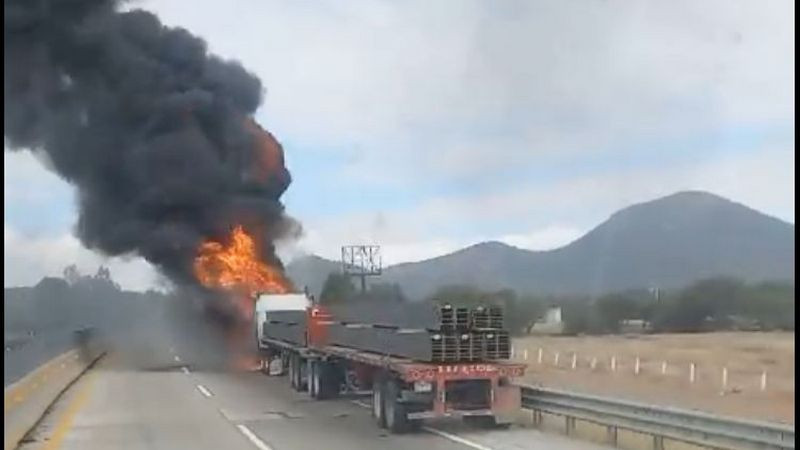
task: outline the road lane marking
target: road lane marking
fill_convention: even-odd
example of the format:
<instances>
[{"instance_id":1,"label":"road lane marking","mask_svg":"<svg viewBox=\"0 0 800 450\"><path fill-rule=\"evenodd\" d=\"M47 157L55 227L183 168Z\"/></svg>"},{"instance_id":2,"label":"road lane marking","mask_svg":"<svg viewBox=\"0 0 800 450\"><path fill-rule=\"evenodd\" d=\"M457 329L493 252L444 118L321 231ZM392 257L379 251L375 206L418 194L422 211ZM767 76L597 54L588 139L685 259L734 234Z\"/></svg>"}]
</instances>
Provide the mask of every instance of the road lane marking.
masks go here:
<instances>
[{"instance_id":1,"label":"road lane marking","mask_svg":"<svg viewBox=\"0 0 800 450\"><path fill-rule=\"evenodd\" d=\"M491 448L450 433L445 432L431 427L425 426L421 428L428 432L439 436L454 442L479 450L495 450ZM351 403L364 408L371 408L371 405L359 400L351 400Z\"/></svg>"},{"instance_id":2,"label":"road lane marking","mask_svg":"<svg viewBox=\"0 0 800 450\"><path fill-rule=\"evenodd\" d=\"M236 426L239 431L246 437L260 450L272 450L272 448L265 443L249 429L245 425L237 424Z\"/></svg>"},{"instance_id":3,"label":"road lane marking","mask_svg":"<svg viewBox=\"0 0 800 450\"><path fill-rule=\"evenodd\" d=\"M206 388L202 385L198 384L196 387L203 395L207 397L211 397L213 394Z\"/></svg>"},{"instance_id":4,"label":"road lane marking","mask_svg":"<svg viewBox=\"0 0 800 450\"><path fill-rule=\"evenodd\" d=\"M93 378L93 373L88 373L83 381L83 385L69 404L66 410L55 426L54 431L44 446L44 450L54 450L59 448L67 434L70 430L76 416L89 400Z\"/></svg>"},{"instance_id":5,"label":"road lane marking","mask_svg":"<svg viewBox=\"0 0 800 450\"><path fill-rule=\"evenodd\" d=\"M453 434L449 433L433 428L425 426L421 428L426 431L444 438L457 443L473 448L477 450L495 450L490 447L485 446L474 442Z\"/></svg>"},{"instance_id":6,"label":"road lane marking","mask_svg":"<svg viewBox=\"0 0 800 450\"><path fill-rule=\"evenodd\" d=\"M184 366L183 368L182 366L182 369L183 373L189 375L190 373L189 369L188 368Z\"/></svg>"},{"instance_id":7,"label":"road lane marking","mask_svg":"<svg viewBox=\"0 0 800 450\"><path fill-rule=\"evenodd\" d=\"M69 357L74 354L75 350L70 350L47 361L31 371L20 379L13 383L4 390L4 412L7 412L21 402L36 389L40 388L53 372L58 368L59 364L64 369L69 362Z\"/></svg>"}]
</instances>

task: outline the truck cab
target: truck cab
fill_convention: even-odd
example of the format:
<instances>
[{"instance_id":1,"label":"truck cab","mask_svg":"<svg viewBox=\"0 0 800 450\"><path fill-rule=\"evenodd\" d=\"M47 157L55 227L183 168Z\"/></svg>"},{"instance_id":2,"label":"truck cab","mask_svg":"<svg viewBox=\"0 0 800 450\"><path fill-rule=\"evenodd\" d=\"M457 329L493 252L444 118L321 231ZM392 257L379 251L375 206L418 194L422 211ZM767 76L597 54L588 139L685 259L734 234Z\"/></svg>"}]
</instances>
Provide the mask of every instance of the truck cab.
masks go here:
<instances>
[{"instance_id":1,"label":"truck cab","mask_svg":"<svg viewBox=\"0 0 800 450\"><path fill-rule=\"evenodd\" d=\"M305 311L312 303L308 296L302 293L296 294L262 294L258 296L255 305L254 323L255 333L258 343L262 342L264 326L268 321L270 311Z\"/></svg>"}]
</instances>

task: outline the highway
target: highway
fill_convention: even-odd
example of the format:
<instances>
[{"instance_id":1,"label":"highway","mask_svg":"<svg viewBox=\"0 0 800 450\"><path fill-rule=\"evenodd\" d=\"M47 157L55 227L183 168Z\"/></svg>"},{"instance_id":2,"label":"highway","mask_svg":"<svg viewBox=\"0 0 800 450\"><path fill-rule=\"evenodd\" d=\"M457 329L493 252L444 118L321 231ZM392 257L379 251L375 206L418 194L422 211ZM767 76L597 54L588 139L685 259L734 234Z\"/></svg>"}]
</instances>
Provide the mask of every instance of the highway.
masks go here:
<instances>
[{"instance_id":1,"label":"highway","mask_svg":"<svg viewBox=\"0 0 800 450\"><path fill-rule=\"evenodd\" d=\"M434 422L422 432L399 436L391 435L374 424L364 399L348 398L320 402L290 390L284 377L270 377L257 372L232 372L223 370L208 352L193 350L178 339L161 344L155 342L110 353L69 388L22 443L20 449L219 449L244 450L323 449L327 450L382 449L486 450L535 449L567 450L608 448L524 428L492 431L471 430L454 421Z\"/></svg>"}]
</instances>

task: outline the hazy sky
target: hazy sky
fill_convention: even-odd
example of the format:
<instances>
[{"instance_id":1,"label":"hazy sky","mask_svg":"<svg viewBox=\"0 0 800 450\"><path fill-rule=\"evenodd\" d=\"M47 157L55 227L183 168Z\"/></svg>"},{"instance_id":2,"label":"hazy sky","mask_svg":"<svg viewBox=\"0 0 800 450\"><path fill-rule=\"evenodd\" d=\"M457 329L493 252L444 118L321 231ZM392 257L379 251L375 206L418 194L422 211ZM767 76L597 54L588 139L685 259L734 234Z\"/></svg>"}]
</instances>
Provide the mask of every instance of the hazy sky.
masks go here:
<instances>
[{"instance_id":1,"label":"hazy sky","mask_svg":"<svg viewBox=\"0 0 800 450\"><path fill-rule=\"evenodd\" d=\"M261 78L267 90L257 119L281 140L294 181L284 197L288 213L302 221L306 233L300 241L281 246L286 258L305 251L336 258L342 243L381 243L387 263L431 257L490 238L532 250L560 247L592 228L622 206L687 189L705 189L794 223L794 3L788 0L646 1L375 1L160 0L131 3L157 13L166 24L184 27L206 39L212 52L237 60ZM92 272L103 258L83 249L70 232L76 216L72 190L27 153L4 153L4 285L32 284L46 274L57 274L71 261ZM136 257L111 262L112 275L128 288L144 288L158 282L152 270Z\"/></svg>"}]
</instances>

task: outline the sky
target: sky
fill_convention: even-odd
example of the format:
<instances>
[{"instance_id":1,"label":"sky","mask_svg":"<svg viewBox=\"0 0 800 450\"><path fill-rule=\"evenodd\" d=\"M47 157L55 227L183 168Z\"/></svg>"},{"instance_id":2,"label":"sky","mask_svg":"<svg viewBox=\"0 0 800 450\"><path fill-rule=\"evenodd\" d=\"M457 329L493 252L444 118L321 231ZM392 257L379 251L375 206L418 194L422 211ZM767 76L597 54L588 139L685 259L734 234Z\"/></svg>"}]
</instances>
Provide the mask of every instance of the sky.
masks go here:
<instances>
[{"instance_id":1,"label":"sky","mask_svg":"<svg viewBox=\"0 0 800 450\"><path fill-rule=\"evenodd\" d=\"M789 0L648 1L572 0L487 2L478 0L403 1L144 0L131 2L127 7L151 10L166 24L185 28L207 40L211 52L240 62L264 82L265 96L256 118L282 142L293 181L283 198L288 214L302 222L302 238L278 244L285 261L310 253L336 259L343 244L380 243L385 264L426 259L486 240L497 240L522 248L541 250L562 247L591 229L620 208L683 190L707 190L794 224L794 3ZM136 290L164 286L164 280L136 255L111 259L84 249L71 233L77 216L73 191L29 152L4 152L4 286L30 285L72 263L89 274L105 263L122 286Z\"/></svg>"}]
</instances>

